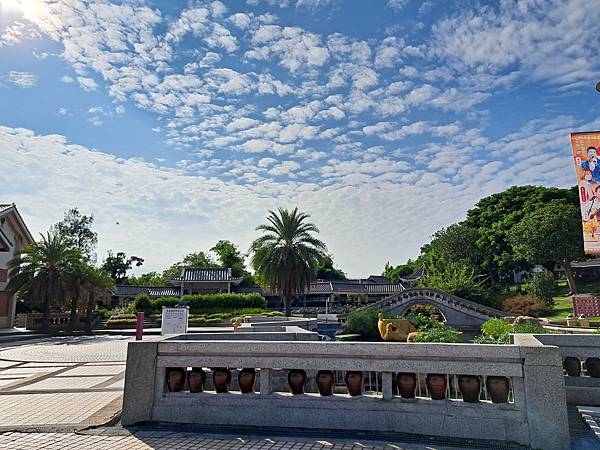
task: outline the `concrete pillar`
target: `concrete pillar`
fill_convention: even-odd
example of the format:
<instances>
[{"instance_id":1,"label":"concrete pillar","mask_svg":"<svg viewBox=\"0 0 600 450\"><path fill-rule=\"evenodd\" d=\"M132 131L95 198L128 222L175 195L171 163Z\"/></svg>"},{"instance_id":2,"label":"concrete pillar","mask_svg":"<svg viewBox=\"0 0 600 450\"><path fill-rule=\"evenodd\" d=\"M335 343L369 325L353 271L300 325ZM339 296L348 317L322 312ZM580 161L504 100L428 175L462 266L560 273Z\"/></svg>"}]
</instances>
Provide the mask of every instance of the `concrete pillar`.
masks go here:
<instances>
[{"instance_id":1,"label":"concrete pillar","mask_svg":"<svg viewBox=\"0 0 600 450\"><path fill-rule=\"evenodd\" d=\"M155 365L158 351L158 342L149 342L140 341L129 343L127 353L125 383L123 400L122 425L126 426L145 421L150 421L152 418L152 412L155 392L157 384L155 379L156 369Z\"/></svg>"},{"instance_id":2,"label":"concrete pillar","mask_svg":"<svg viewBox=\"0 0 600 450\"><path fill-rule=\"evenodd\" d=\"M384 400L390 400L394 397L393 388L393 383L392 385L393 377L393 372L382 372L382 391Z\"/></svg>"},{"instance_id":3,"label":"concrete pillar","mask_svg":"<svg viewBox=\"0 0 600 450\"><path fill-rule=\"evenodd\" d=\"M272 393L272 369L260 368L260 378L259 376L260 387L259 387L261 395L267 395Z\"/></svg>"}]
</instances>

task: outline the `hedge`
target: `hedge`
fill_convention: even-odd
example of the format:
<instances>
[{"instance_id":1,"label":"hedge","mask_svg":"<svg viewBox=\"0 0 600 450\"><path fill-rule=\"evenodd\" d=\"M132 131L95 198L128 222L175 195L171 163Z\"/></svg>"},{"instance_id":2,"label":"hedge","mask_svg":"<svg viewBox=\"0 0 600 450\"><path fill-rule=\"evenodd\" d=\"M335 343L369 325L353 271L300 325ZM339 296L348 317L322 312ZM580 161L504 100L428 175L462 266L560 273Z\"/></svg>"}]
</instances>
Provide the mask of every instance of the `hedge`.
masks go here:
<instances>
[{"instance_id":1,"label":"hedge","mask_svg":"<svg viewBox=\"0 0 600 450\"><path fill-rule=\"evenodd\" d=\"M190 313L196 314L208 311L214 312L221 311L226 312L233 309L254 308L259 308L264 309L267 304L266 300L260 295L255 293L251 294L245 294L229 293L227 294L184 295L182 299L175 297L162 297L150 300L149 305L145 298L143 301L135 303L136 311L143 311L149 313L161 313L163 307L173 307L180 304L187 305L190 309Z\"/></svg>"}]
</instances>

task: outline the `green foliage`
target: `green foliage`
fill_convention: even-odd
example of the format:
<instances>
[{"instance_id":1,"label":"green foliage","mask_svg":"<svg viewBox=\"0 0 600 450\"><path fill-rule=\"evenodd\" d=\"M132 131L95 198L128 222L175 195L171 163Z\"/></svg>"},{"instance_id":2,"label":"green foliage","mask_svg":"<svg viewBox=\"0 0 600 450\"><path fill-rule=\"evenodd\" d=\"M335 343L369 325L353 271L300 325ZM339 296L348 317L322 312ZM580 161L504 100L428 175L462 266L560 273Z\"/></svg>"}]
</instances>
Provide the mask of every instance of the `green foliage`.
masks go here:
<instances>
[{"instance_id":1,"label":"green foliage","mask_svg":"<svg viewBox=\"0 0 600 450\"><path fill-rule=\"evenodd\" d=\"M441 259L461 262L465 266L475 269L481 266L483 256L482 252L476 243L479 237L477 229L462 222L457 224L453 224L434 233L431 242L422 247L421 251L427 261Z\"/></svg>"},{"instance_id":2,"label":"green foliage","mask_svg":"<svg viewBox=\"0 0 600 450\"><path fill-rule=\"evenodd\" d=\"M55 231L71 241L76 248L82 253L89 262L95 259L95 250L98 240L97 233L92 230L92 227L94 219L93 215L87 216L80 213L77 206L65 212L63 220L53 225L51 230Z\"/></svg>"},{"instance_id":3,"label":"green foliage","mask_svg":"<svg viewBox=\"0 0 600 450\"><path fill-rule=\"evenodd\" d=\"M415 325L418 331L426 331L436 329L444 328L444 324L440 322L425 315L419 314L407 314L404 318L411 320Z\"/></svg>"},{"instance_id":4,"label":"green foliage","mask_svg":"<svg viewBox=\"0 0 600 450\"><path fill-rule=\"evenodd\" d=\"M379 333L377 324L378 322L378 315L381 311L375 308L364 308L350 313L347 318L346 329L346 334L358 334L365 338L379 338Z\"/></svg>"},{"instance_id":5,"label":"green foliage","mask_svg":"<svg viewBox=\"0 0 600 450\"><path fill-rule=\"evenodd\" d=\"M153 306L150 297L144 293L139 293L136 297L133 303L133 307L135 311L149 313L153 311Z\"/></svg>"},{"instance_id":6,"label":"green foliage","mask_svg":"<svg viewBox=\"0 0 600 450\"><path fill-rule=\"evenodd\" d=\"M280 207L277 212L269 211L267 218L268 224L258 226L256 230L264 233L251 244L251 264L262 285L282 294L286 315L290 315L293 296L304 291L315 278L318 265L325 257L326 245L314 236L319 232L317 227L308 221L310 216L301 212L296 208L290 211Z\"/></svg>"},{"instance_id":7,"label":"green foliage","mask_svg":"<svg viewBox=\"0 0 600 450\"><path fill-rule=\"evenodd\" d=\"M481 331L485 337L490 339L497 340L511 332L513 328L513 326L500 319L490 319L483 323L481 327Z\"/></svg>"},{"instance_id":8,"label":"green foliage","mask_svg":"<svg viewBox=\"0 0 600 450\"><path fill-rule=\"evenodd\" d=\"M224 321L223 320L222 318L209 318L207 319L206 320L206 324L220 324Z\"/></svg>"},{"instance_id":9,"label":"green foliage","mask_svg":"<svg viewBox=\"0 0 600 450\"><path fill-rule=\"evenodd\" d=\"M556 291L555 286L554 274L547 270L540 273L534 273L533 279L528 288L529 293L536 299L544 302L549 307L554 306L554 296Z\"/></svg>"},{"instance_id":10,"label":"green foliage","mask_svg":"<svg viewBox=\"0 0 600 450\"><path fill-rule=\"evenodd\" d=\"M436 328L430 329L426 331L420 332L416 334L412 342L447 343L456 343L460 342L460 332L459 332L451 328L440 327L442 328Z\"/></svg>"},{"instance_id":11,"label":"green foliage","mask_svg":"<svg viewBox=\"0 0 600 450\"><path fill-rule=\"evenodd\" d=\"M422 257L419 257L415 262L410 259L404 264L400 264L394 267L388 261L384 268L382 275L386 277L393 283L399 283L401 278L405 277L415 272L418 268L422 266Z\"/></svg>"},{"instance_id":12,"label":"green foliage","mask_svg":"<svg viewBox=\"0 0 600 450\"><path fill-rule=\"evenodd\" d=\"M214 313L221 311L236 310L246 308L258 308L262 310L266 307L266 300L258 294L239 294L232 293L228 294L217 294L187 295L180 299L176 297L162 297L150 300L151 308L148 312L159 313L162 311L162 307L173 307L179 303L190 307L190 313L200 313L210 311Z\"/></svg>"},{"instance_id":13,"label":"green foliage","mask_svg":"<svg viewBox=\"0 0 600 450\"><path fill-rule=\"evenodd\" d=\"M536 334L549 333L543 327L535 325L525 324L516 324L518 325L509 324L500 319L491 319L482 324L481 329L483 336L474 339L473 343L488 344L509 344L509 334L529 334L531 333Z\"/></svg>"},{"instance_id":14,"label":"green foliage","mask_svg":"<svg viewBox=\"0 0 600 450\"><path fill-rule=\"evenodd\" d=\"M237 278L242 277L243 279L242 285L253 286L254 282L252 275L246 270L244 257L240 252L235 244L227 240L220 240L210 250L218 256L220 267L225 268L232 268L232 275Z\"/></svg>"},{"instance_id":15,"label":"green foliage","mask_svg":"<svg viewBox=\"0 0 600 450\"><path fill-rule=\"evenodd\" d=\"M137 268L144 264L144 259L134 256L127 257L124 252L118 252L115 256L110 249L108 255L102 266L103 269L110 274L117 284L123 284L127 282L127 273L132 267L134 263Z\"/></svg>"},{"instance_id":16,"label":"green foliage","mask_svg":"<svg viewBox=\"0 0 600 450\"><path fill-rule=\"evenodd\" d=\"M183 268L214 268L219 266L212 258L210 255L200 250L199 252L191 253L185 256L182 261L176 263L164 270L162 276L166 279L180 277Z\"/></svg>"},{"instance_id":17,"label":"green foliage","mask_svg":"<svg viewBox=\"0 0 600 450\"><path fill-rule=\"evenodd\" d=\"M341 269L334 267L333 257L330 255L326 255L323 259L317 266L316 278L320 279L341 280L346 280L346 275Z\"/></svg>"},{"instance_id":18,"label":"green foliage","mask_svg":"<svg viewBox=\"0 0 600 450\"><path fill-rule=\"evenodd\" d=\"M144 273L138 276L132 276L128 277L127 282L128 285L139 286L167 286L168 284L162 275L154 271Z\"/></svg>"},{"instance_id":19,"label":"green foliage","mask_svg":"<svg viewBox=\"0 0 600 450\"><path fill-rule=\"evenodd\" d=\"M514 186L504 191L481 199L467 214L467 218L464 224L476 229L478 233L477 246L482 250L482 270L496 282L505 276L510 276L513 270L525 269L529 268L529 264L519 255L515 254L508 238L512 229L527 213L547 204L552 200L561 199L567 204L578 207L579 203L577 189L546 188L539 186Z\"/></svg>"},{"instance_id":20,"label":"green foliage","mask_svg":"<svg viewBox=\"0 0 600 450\"><path fill-rule=\"evenodd\" d=\"M420 280L419 285L425 287L436 288L457 296L480 303L486 303L487 298L481 277L476 274L473 268L463 261L457 261L444 257L430 262L426 267L426 274L424 278Z\"/></svg>"},{"instance_id":21,"label":"green foliage","mask_svg":"<svg viewBox=\"0 0 600 450\"><path fill-rule=\"evenodd\" d=\"M361 340L361 335L359 334L346 334L342 335L338 335L334 336L334 340L343 342L346 341L357 341Z\"/></svg>"}]
</instances>

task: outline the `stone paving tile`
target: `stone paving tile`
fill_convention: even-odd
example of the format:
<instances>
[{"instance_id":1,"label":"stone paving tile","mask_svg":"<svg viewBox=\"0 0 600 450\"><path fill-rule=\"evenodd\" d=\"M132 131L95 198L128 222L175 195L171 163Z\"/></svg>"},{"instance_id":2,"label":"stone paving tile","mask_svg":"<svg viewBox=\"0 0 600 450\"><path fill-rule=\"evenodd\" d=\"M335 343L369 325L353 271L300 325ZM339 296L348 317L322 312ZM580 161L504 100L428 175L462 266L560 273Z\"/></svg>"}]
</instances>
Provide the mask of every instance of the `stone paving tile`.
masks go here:
<instances>
[{"instance_id":1,"label":"stone paving tile","mask_svg":"<svg viewBox=\"0 0 600 450\"><path fill-rule=\"evenodd\" d=\"M15 391L26 390L50 390L73 389L83 389L90 388L105 381L109 380L112 376L107 376L103 377L55 377L49 378L24 386L15 389ZM81 393L82 397L86 397L87 393Z\"/></svg>"},{"instance_id":2,"label":"stone paving tile","mask_svg":"<svg viewBox=\"0 0 600 450\"><path fill-rule=\"evenodd\" d=\"M33 395L29 394L0 395L0 426L50 425L63 424L78 424L116 398L121 395L121 391L107 392L63 393L42 393Z\"/></svg>"},{"instance_id":3,"label":"stone paving tile","mask_svg":"<svg viewBox=\"0 0 600 450\"><path fill-rule=\"evenodd\" d=\"M29 375L43 373L51 373L55 371L65 368L61 366L59 367L55 366L53 367L19 367L11 368L1 371L0 375L4 376L15 375Z\"/></svg>"},{"instance_id":4,"label":"stone paving tile","mask_svg":"<svg viewBox=\"0 0 600 450\"><path fill-rule=\"evenodd\" d=\"M13 366L18 364L22 364L21 362L15 361L0 360L0 368L5 368Z\"/></svg>"},{"instance_id":5,"label":"stone paving tile","mask_svg":"<svg viewBox=\"0 0 600 450\"><path fill-rule=\"evenodd\" d=\"M427 449L450 450L459 450L459 447L439 446L434 447L418 444L391 444L379 443L373 444L348 441L336 442L308 440L300 441L296 439L284 438L277 439L224 437L220 438L203 437L202 435L176 434L171 433L158 437L147 437L138 435L120 436L103 436L66 433L62 434L52 433L6 433L0 435L0 449L22 450L37 449L75 449L98 450L176 450L197 450L204 449L223 450L227 449L286 450L325 449L340 450L344 449L387 450L423 450Z\"/></svg>"},{"instance_id":6,"label":"stone paving tile","mask_svg":"<svg viewBox=\"0 0 600 450\"><path fill-rule=\"evenodd\" d=\"M33 362L29 362L21 365L20 367L55 367L59 368L76 365L78 363L53 363Z\"/></svg>"},{"instance_id":7,"label":"stone paving tile","mask_svg":"<svg viewBox=\"0 0 600 450\"><path fill-rule=\"evenodd\" d=\"M87 365L76 367L60 374L59 377L72 376L102 375L117 375L125 371L125 367L124 363L119 365L105 365L101 366Z\"/></svg>"}]
</instances>

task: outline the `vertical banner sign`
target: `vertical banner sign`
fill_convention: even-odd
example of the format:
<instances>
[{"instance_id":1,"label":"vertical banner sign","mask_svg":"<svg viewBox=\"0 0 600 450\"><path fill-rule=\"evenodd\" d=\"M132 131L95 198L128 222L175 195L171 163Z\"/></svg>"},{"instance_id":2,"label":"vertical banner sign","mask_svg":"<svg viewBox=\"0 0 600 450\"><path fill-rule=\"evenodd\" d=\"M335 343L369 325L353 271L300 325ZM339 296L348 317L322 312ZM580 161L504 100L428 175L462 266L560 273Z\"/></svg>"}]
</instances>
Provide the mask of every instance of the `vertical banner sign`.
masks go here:
<instances>
[{"instance_id":1,"label":"vertical banner sign","mask_svg":"<svg viewBox=\"0 0 600 450\"><path fill-rule=\"evenodd\" d=\"M600 131L596 132L580 132L571 134L572 150L578 185L581 211L584 246L585 254L600 254Z\"/></svg>"}]
</instances>

